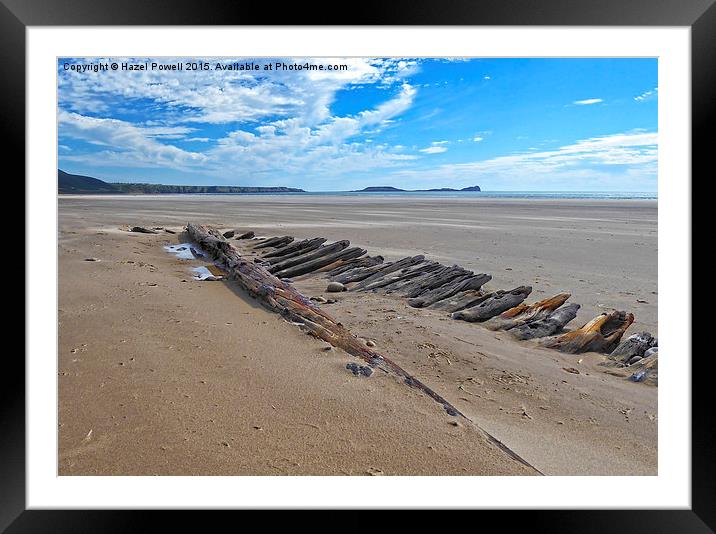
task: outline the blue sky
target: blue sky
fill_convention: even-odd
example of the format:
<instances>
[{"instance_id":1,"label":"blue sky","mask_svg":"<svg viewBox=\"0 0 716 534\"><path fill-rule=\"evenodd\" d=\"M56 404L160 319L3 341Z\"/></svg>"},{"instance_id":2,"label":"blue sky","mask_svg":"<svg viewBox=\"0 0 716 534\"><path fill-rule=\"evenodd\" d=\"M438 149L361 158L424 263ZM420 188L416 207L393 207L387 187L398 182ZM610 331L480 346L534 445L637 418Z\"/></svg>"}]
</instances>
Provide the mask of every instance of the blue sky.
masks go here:
<instances>
[{"instance_id":1,"label":"blue sky","mask_svg":"<svg viewBox=\"0 0 716 534\"><path fill-rule=\"evenodd\" d=\"M209 63L209 71L78 71L65 69L65 64L81 65L116 62L173 64L187 59L74 59L58 60L59 167L68 172L89 175L110 181L176 184L293 186L313 191L347 190L383 184L403 188L464 187L479 184L484 190L615 191L657 191L657 59L434 59L400 58L294 59L199 58L191 60ZM347 64L345 71L267 71L263 65L276 63ZM260 71L215 70L216 64L259 63Z\"/></svg>"}]
</instances>

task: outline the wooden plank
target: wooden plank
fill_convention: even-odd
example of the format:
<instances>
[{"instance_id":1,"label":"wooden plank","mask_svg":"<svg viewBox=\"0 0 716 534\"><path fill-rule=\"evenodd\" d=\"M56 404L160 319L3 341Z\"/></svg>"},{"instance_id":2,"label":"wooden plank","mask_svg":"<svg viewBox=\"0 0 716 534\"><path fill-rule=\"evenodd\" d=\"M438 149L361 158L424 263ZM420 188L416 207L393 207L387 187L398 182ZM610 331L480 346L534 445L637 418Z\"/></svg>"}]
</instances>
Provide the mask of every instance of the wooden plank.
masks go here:
<instances>
[{"instance_id":1,"label":"wooden plank","mask_svg":"<svg viewBox=\"0 0 716 534\"><path fill-rule=\"evenodd\" d=\"M526 299L533 289L529 286L521 286L509 291L497 291L489 298L477 305L457 312L452 313L452 318L472 322L481 322L491 318L519 304Z\"/></svg>"},{"instance_id":2,"label":"wooden plank","mask_svg":"<svg viewBox=\"0 0 716 534\"><path fill-rule=\"evenodd\" d=\"M282 236L280 237L276 237L270 238L261 242L254 246L254 249L258 249L270 247L278 247L284 245L293 241L295 239L291 236Z\"/></svg>"},{"instance_id":3,"label":"wooden plank","mask_svg":"<svg viewBox=\"0 0 716 534\"><path fill-rule=\"evenodd\" d=\"M467 271L461 267L454 265L423 276L413 281L396 292L408 298L416 297L428 291L441 286L457 278L464 276L474 274L470 271Z\"/></svg>"},{"instance_id":4,"label":"wooden plank","mask_svg":"<svg viewBox=\"0 0 716 534\"><path fill-rule=\"evenodd\" d=\"M481 290L466 290L458 293L449 298L436 302L429 307L432 309L444 310L450 313L464 309L476 305L490 297L494 293Z\"/></svg>"},{"instance_id":5,"label":"wooden plank","mask_svg":"<svg viewBox=\"0 0 716 534\"><path fill-rule=\"evenodd\" d=\"M309 246L313 250L327 241L327 238L317 237L310 239L305 239L297 242L293 242L284 246L275 249L266 253L262 256L264 259L281 257L285 258L289 257L287 255L303 250L307 250Z\"/></svg>"},{"instance_id":6,"label":"wooden plank","mask_svg":"<svg viewBox=\"0 0 716 534\"><path fill-rule=\"evenodd\" d=\"M551 297L537 302L531 305L527 305L522 303L517 306L503 312L499 315L490 319L483 324L486 328L493 330L508 330L533 321L544 319L568 300L572 294L569 293L561 293Z\"/></svg>"},{"instance_id":7,"label":"wooden plank","mask_svg":"<svg viewBox=\"0 0 716 534\"><path fill-rule=\"evenodd\" d=\"M328 254L347 248L349 244L348 240L344 240L321 246L317 249L282 261L272 265L268 269L270 272L275 273Z\"/></svg>"},{"instance_id":8,"label":"wooden plank","mask_svg":"<svg viewBox=\"0 0 716 534\"><path fill-rule=\"evenodd\" d=\"M274 273L281 278L290 278L310 273L322 267L341 259L350 259L362 256L366 253L366 250L359 247L353 247L339 250L331 254L324 255L314 259Z\"/></svg>"},{"instance_id":9,"label":"wooden plank","mask_svg":"<svg viewBox=\"0 0 716 534\"><path fill-rule=\"evenodd\" d=\"M441 300L443 300L463 291L470 290L478 290L486 283L492 279L491 275L482 273L477 275L472 274L461 276L445 284L428 291L417 297L411 298L407 301L409 305L416 308L427 307Z\"/></svg>"},{"instance_id":10,"label":"wooden plank","mask_svg":"<svg viewBox=\"0 0 716 534\"><path fill-rule=\"evenodd\" d=\"M579 304L572 303L567 305L562 306L554 311L547 317L543 319L532 321L523 325L510 329L509 332L516 338L521 340L536 339L554 335L562 331L563 327L575 318L580 307Z\"/></svg>"},{"instance_id":11,"label":"wooden plank","mask_svg":"<svg viewBox=\"0 0 716 534\"><path fill-rule=\"evenodd\" d=\"M440 268L440 264L433 262L424 262L405 269L386 274L361 288L362 291L369 291L380 288L385 289L400 281L411 280Z\"/></svg>"},{"instance_id":12,"label":"wooden plank","mask_svg":"<svg viewBox=\"0 0 716 534\"><path fill-rule=\"evenodd\" d=\"M388 262L369 267L363 267L352 269L337 276L332 278L332 281L336 281L344 284L361 281L378 272L395 262Z\"/></svg>"},{"instance_id":13,"label":"wooden plank","mask_svg":"<svg viewBox=\"0 0 716 534\"><path fill-rule=\"evenodd\" d=\"M382 256L367 256L360 258L356 258L349 260L339 260L325 267L320 269L320 272L326 272L329 277L333 277L344 272L360 267L366 267L378 265L383 263L384 259Z\"/></svg>"},{"instance_id":14,"label":"wooden plank","mask_svg":"<svg viewBox=\"0 0 716 534\"><path fill-rule=\"evenodd\" d=\"M567 353L578 353L590 351L610 353L619 343L624 332L634 322L634 315L623 311L612 310L601 314L584 325L577 330L543 340L540 345Z\"/></svg>"},{"instance_id":15,"label":"wooden plank","mask_svg":"<svg viewBox=\"0 0 716 534\"><path fill-rule=\"evenodd\" d=\"M289 259L300 256L319 249L326 240L325 238L318 238L307 244L290 252L271 257L265 256L261 257L261 261L270 265L276 264Z\"/></svg>"},{"instance_id":16,"label":"wooden plank","mask_svg":"<svg viewBox=\"0 0 716 534\"><path fill-rule=\"evenodd\" d=\"M423 254L411 257L407 257L389 264L383 264L382 268L371 274L367 278L363 279L350 289L356 291L361 289L372 282L388 274L413 265L421 263L425 260Z\"/></svg>"}]
</instances>

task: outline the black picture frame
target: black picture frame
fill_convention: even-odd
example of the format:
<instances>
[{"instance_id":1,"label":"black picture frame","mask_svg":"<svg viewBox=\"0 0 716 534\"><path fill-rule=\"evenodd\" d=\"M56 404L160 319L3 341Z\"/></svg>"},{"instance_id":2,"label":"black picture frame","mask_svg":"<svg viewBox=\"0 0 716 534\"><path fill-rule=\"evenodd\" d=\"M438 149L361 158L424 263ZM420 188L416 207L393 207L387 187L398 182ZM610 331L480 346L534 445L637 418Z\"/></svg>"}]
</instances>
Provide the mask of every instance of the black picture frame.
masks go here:
<instances>
[{"instance_id":1,"label":"black picture frame","mask_svg":"<svg viewBox=\"0 0 716 534\"><path fill-rule=\"evenodd\" d=\"M28 26L160 25L293 25L304 24L355 25L654 26L690 26L692 38L692 172L712 176L710 130L715 123L716 95L716 0L538 0L368 1L348 4L282 3L280 8L268 3L215 0L209 3L190 0L127 0L120 2L93 0L0 0L0 79L2 115L0 122L5 163L17 162L15 177L25 173L25 31ZM691 365L698 371L692 374L692 506L690 510L578 511L509 511L508 525L522 524L533 531L596 532L712 532L716 527L716 476L714 419L708 394L711 379L709 351ZM159 512L111 511L25 511L25 366L15 351L5 353L0 394L0 531L15 532L100 532L148 529L151 519L159 519ZM185 514L180 514L183 527L195 527ZM202 518L196 527L205 530L213 527ZM684 186L693 189L694 180L684 176ZM355 512L357 522L365 518L365 512ZM689 354L674 355L687 361ZM691 293L691 286L686 280L686 290ZM160 519L166 527L166 513Z\"/></svg>"}]
</instances>

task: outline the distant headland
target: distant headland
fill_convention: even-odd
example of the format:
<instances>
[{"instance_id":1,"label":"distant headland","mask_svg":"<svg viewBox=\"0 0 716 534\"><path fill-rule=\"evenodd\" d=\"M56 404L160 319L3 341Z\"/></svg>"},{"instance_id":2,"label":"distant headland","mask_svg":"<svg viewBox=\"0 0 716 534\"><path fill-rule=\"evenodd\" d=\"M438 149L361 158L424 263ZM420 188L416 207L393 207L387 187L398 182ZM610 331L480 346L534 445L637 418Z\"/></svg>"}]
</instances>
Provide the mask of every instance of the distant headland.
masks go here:
<instances>
[{"instance_id":1,"label":"distant headland","mask_svg":"<svg viewBox=\"0 0 716 534\"><path fill-rule=\"evenodd\" d=\"M460 189L448 188L420 189L416 190L407 190L389 186L373 186L350 192L477 192L481 191L481 187L477 186L471 186Z\"/></svg>"},{"instance_id":2,"label":"distant headland","mask_svg":"<svg viewBox=\"0 0 716 534\"><path fill-rule=\"evenodd\" d=\"M171 185L140 183L109 183L92 177L70 174L58 169L58 194L184 194L239 193L282 193L305 192L301 189L277 186L276 187L242 186L209 186Z\"/></svg>"}]
</instances>

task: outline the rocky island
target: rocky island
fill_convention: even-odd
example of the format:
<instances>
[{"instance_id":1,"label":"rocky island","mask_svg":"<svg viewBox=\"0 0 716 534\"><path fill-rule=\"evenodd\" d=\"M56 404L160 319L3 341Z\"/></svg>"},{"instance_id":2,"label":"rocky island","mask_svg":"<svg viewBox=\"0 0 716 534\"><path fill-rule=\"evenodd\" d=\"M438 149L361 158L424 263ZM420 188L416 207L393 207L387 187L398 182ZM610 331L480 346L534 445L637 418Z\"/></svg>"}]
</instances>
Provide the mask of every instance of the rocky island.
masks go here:
<instances>
[{"instance_id":1,"label":"rocky island","mask_svg":"<svg viewBox=\"0 0 716 534\"><path fill-rule=\"evenodd\" d=\"M361 190L355 190L350 192L478 192L482 190L479 186L475 185L476 186L471 186L460 189L450 188L444 188L424 189L410 190L402 189L390 186L373 186L367 187Z\"/></svg>"}]
</instances>

